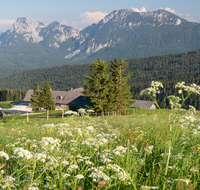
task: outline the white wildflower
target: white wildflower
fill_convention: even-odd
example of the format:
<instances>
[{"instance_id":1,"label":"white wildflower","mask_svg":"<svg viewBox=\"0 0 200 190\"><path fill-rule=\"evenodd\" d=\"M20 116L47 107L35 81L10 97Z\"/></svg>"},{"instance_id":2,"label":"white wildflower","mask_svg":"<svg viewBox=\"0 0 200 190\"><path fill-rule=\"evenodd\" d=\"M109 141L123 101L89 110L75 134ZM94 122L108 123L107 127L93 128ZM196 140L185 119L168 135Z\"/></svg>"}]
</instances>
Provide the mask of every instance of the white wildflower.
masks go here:
<instances>
[{"instance_id":1,"label":"white wildflower","mask_svg":"<svg viewBox=\"0 0 200 190\"><path fill-rule=\"evenodd\" d=\"M39 190L39 188L37 187L32 186L27 189L29 190Z\"/></svg>"},{"instance_id":2,"label":"white wildflower","mask_svg":"<svg viewBox=\"0 0 200 190\"><path fill-rule=\"evenodd\" d=\"M168 180L165 182L169 183L173 183L173 181L172 180Z\"/></svg>"},{"instance_id":3,"label":"white wildflower","mask_svg":"<svg viewBox=\"0 0 200 190\"><path fill-rule=\"evenodd\" d=\"M111 152L116 155L121 156L123 157L127 150L128 149L122 146L118 146Z\"/></svg>"},{"instance_id":4,"label":"white wildflower","mask_svg":"<svg viewBox=\"0 0 200 190\"><path fill-rule=\"evenodd\" d=\"M192 167L190 170L190 171L196 173L194 172L198 172L198 168L196 167Z\"/></svg>"},{"instance_id":5,"label":"white wildflower","mask_svg":"<svg viewBox=\"0 0 200 190\"><path fill-rule=\"evenodd\" d=\"M142 186L139 188L146 190L154 189L158 189L160 187L154 186Z\"/></svg>"},{"instance_id":6,"label":"white wildflower","mask_svg":"<svg viewBox=\"0 0 200 190\"><path fill-rule=\"evenodd\" d=\"M138 152L138 149L133 145L128 145L128 147L136 152ZM132 152L132 151L131 150L131 152Z\"/></svg>"},{"instance_id":7,"label":"white wildflower","mask_svg":"<svg viewBox=\"0 0 200 190\"><path fill-rule=\"evenodd\" d=\"M64 160L62 163L64 165L69 165L69 161Z\"/></svg>"},{"instance_id":8,"label":"white wildflower","mask_svg":"<svg viewBox=\"0 0 200 190\"><path fill-rule=\"evenodd\" d=\"M89 165L92 165L94 163L88 160L86 160L85 163Z\"/></svg>"},{"instance_id":9,"label":"white wildflower","mask_svg":"<svg viewBox=\"0 0 200 190\"><path fill-rule=\"evenodd\" d=\"M153 145L151 146L145 147L144 150L146 152L149 154L151 154L154 147Z\"/></svg>"},{"instance_id":10,"label":"white wildflower","mask_svg":"<svg viewBox=\"0 0 200 190\"><path fill-rule=\"evenodd\" d=\"M10 176L5 176L5 181L8 182L14 182L15 180L16 179Z\"/></svg>"},{"instance_id":11,"label":"white wildflower","mask_svg":"<svg viewBox=\"0 0 200 190\"><path fill-rule=\"evenodd\" d=\"M95 111L90 109L86 111L89 113L91 113Z\"/></svg>"},{"instance_id":12,"label":"white wildflower","mask_svg":"<svg viewBox=\"0 0 200 190\"><path fill-rule=\"evenodd\" d=\"M96 131L93 126L87 126L89 127L85 127L85 132L90 133L94 133Z\"/></svg>"},{"instance_id":13,"label":"white wildflower","mask_svg":"<svg viewBox=\"0 0 200 190\"><path fill-rule=\"evenodd\" d=\"M45 179L46 180L48 181L52 178L50 176L46 176Z\"/></svg>"},{"instance_id":14,"label":"white wildflower","mask_svg":"<svg viewBox=\"0 0 200 190\"><path fill-rule=\"evenodd\" d=\"M185 88L185 82L178 82L175 86L175 88L182 88L180 89Z\"/></svg>"},{"instance_id":15,"label":"white wildflower","mask_svg":"<svg viewBox=\"0 0 200 190\"><path fill-rule=\"evenodd\" d=\"M8 154L2 151L0 151L0 155L1 157L5 157L7 161L8 159L9 161L9 157Z\"/></svg>"},{"instance_id":16,"label":"white wildflower","mask_svg":"<svg viewBox=\"0 0 200 190\"><path fill-rule=\"evenodd\" d=\"M77 174L79 175L74 176L75 178L80 179L84 179L84 176L81 174Z\"/></svg>"},{"instance_id":17,"label":"white wildflower","mask_svg":"<svg viewBox=\"0 0 200 190\"><path fill-rule=\"evenodd\" d=\"M110 177L105 174L105 173L100 170L97 169L97 171L93 171L89 176L91 178L95 179L95 181L103 180L104 181L109 181L110 179Z\"/></svg>"},{"instance_id":18,"label":"white wildflower","mask_svg":"<svg viewBox=\"0 0 200 190\"><path fill-rule=\"evenodd\" d=\"M46 154L42 153L35 153L34 156L34 158L43 162L44 163L45 162L47 157Z\"/></svg>"},{"instance_id":19,"label":"white wildflower","mask_svg":"<svg viewBox=\"0 0 200 190\"><path fill-rule=\"evenodd\" d=\"M175 179L175 181L182 181L186 183L188 185L190 181L191 180L185 179Z\"/></svg>"},{"instance_id":20,"label":"white wildflower","mask_svg":"<svg viewBox=\"0 0 200 190\"><path fill-rule=\"evenodd\" d=\"M181 89L177 91L179 92L177 93L182 94L182 90Z\"/></svg>"},{"instance_id":21,"label":"white wildflower","mask_svg":"<svg viewBox=\"0 0 200 190\"><path fill-rule=\"evenodd\" d=\"M77 115L78 117L78 113L76 111L72 111L70 110L68 111L67 111L63 114L66 115Z\"/></svg>"},{"instance_id":22,"label":"white wildflower","mask_svg":"<svg viewBox=\"0 0 200 190\"><path fill-rule=\"evenodd\" d=\"M163 84L160 82L156 81L152 81L151 86L151 87L145 89L140 92L140 96L141 95L145 94L150 95L154 97L157 96L155 95L160 93L159 87L163 88Z\"/></svg>"},{"instance_id":23,"label":"white wildflower","mask_svg":"<svg viewBox=\"0 0 200 190\"><path fill-rule=\"evenodd\" d=\"M15 155L16 153L18 156L19 157L23 157L21 158L26 157L26 159L29 159L33 157L32 153L27 150L26 150L21 147L17 148L14 148L13 150Z\"/></svg>"},{"instance_id":24,"label":"white wildflower","mask_svg":"<svg viewBox=\"0 0 200 190\"><path fill-rule=\"evenodd\" d=\"M65 178L70 177L70 174L64 173L62 173L62 176Z\"/></svg>"},{"instance_id":25,"label":"white wildflower","mask_svg":"<svg viewBox=\"0 0 200 190\"><path fill-rule=\"evenodd\" d=\"M71 171L75 169L78 169L78 166L74 164L73 164L69 166L68 170Z\"/></svg>"}]
</instances>

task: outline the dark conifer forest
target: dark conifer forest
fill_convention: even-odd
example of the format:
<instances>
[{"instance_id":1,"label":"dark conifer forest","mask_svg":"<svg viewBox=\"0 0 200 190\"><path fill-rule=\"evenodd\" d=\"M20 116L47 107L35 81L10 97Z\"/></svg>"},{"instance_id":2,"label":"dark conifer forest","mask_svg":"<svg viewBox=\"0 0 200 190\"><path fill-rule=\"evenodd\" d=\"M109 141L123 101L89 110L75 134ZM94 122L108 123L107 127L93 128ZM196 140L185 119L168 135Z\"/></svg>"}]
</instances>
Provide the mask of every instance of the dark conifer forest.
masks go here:
<instances>
[{"instance_id":1,"label":"dark conifer forest","mask_svg":"<svg viewBox=\"0 0 200 190\"><path fill-rule=\"evenodd\" d=\"M140 91L147 87L149 87L152 81L159 81L163 83L164 87L158 97L158 102L162 108L169 108L167 96L173 94L177 94L177 89L173 88L177 82L185 81L187 85L193 83L200 85L200 50L196 50L194 51L181 53L179 54L173 54L143 58L133 59L127 60L129 64L127 71L131 73L131 77L129 81L129 85L131 85L131 91L134 99L150 99L147 97L143 97L139 96ZM0 88L9 89L8 92L12 89L19 89L24 92L23 90L33 89L36 81L38 81L42 86L47 80L53 90L70 90L70 88L78 88L84 86L85 75L90 75L89 67L89 63L84 63L86 64L68 65L54 67L35 69L21 71L9 76L0 78ZM200 110L200 96L193 95L186 101L186 107L190 104ZM0 90L0 100L5 100L5 95ZM24 96L16 95L14 99L19 99Z\"/></svg>"}]
</instances>

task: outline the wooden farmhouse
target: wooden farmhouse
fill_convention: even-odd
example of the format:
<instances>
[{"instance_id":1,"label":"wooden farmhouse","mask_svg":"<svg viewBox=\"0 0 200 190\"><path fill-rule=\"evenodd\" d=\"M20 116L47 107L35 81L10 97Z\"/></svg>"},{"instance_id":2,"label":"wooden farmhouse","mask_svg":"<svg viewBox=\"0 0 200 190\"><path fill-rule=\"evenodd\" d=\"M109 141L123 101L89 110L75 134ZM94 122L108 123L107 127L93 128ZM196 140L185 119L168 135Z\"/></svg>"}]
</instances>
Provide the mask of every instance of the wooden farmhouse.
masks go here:
<instances>
[{"instance_id":1,"label":"wooden farmhouse","mask_svg":"<svg viewBox=\"0 0 200 190\"><path fill-rule=\"evenodd\" d=\"M80 108L82 108L86 109L88 107L86 106L91 106L91 104L90 99L82 95L84 94L80 93L83 92L83 88L78 88L76 89L72 89L69 91L52 91L52 95L54 100L56 104L56 109L65 109L76 110ZM34 91L31 89L29 89L24 99L23 98L23 102L30 106L30 102L31 96L32 95Z\"/></svg>"},{"instance_id":2,"label":"wooden farmhouse","mask_svg":"<svg viewBox=\"0 0 200 190\"><path fill-rule=\"evenodd\" d=\"M151 109L156 109L156 105L154 101L150 101L140 100L136 100L133 104L133 105L128 108L136 108Z\"/></svg>"}]
</instances>

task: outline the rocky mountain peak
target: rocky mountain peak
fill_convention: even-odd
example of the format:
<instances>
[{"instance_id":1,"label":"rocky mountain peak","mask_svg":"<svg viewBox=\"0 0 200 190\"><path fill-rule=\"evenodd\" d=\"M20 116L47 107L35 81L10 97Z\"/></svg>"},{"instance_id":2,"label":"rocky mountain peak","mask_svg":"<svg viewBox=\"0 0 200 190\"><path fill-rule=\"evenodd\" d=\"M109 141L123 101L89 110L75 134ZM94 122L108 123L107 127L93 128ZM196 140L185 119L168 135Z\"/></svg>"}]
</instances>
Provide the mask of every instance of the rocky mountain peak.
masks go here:
<instances>
[{"instance_id":1,"label":"rocky mountain peak","mask_svg":"<svg viewBox=\"0 0 200 190\"><path fill-rule=\"evenodd\" d=\"M139 50L142 47L147 47L147 44L151 46L157 40L158 42L173 37L175 42L178 44L185 39L179 39L176 33L171 36L167 37L163 35L170 35L165 31L171 30L174 26L174 31L179 30L179 32L183 32L181 27L177 27L187 21L163 9L159 9L152 12L139 12L132 9L123 9L121 10L115 10L106 16L96 24L89 26L82 30L77 28L64 25L62 23L55 21L50 24L29 19L24 17L18 18L10 30L0 35L0 45L3 46L28 42L35 43L44 42L43 45L60 49L67 59L74 59L79 56L88 57L92 55L100 55L99 52L103 52L108 50L115 51L113 50L116 46L118 53L122 43L125 48L128 43L132 49L132 44L137 44L139 53L136 54L141 54ZM131 57L133 53L128 51ZM152 39L156 40L152 41Z\"/></svg>"}]
</instances>

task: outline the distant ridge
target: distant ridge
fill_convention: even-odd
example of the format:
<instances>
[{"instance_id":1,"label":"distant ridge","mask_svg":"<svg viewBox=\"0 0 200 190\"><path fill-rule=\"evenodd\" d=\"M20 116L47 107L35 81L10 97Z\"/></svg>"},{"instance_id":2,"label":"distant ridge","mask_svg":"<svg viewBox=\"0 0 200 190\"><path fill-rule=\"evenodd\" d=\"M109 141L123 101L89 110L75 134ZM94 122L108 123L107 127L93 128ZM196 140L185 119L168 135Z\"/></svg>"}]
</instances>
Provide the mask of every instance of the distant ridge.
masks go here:
<instances>
[{"instance_id":1,"label":"distant ridge","mask_svg":"<svg viewBox=\"0 0 200 190\"><path fill-rule=\"evenodd\" d=\"M137 86L146 86L150 85L151 81L154 80L161 81L165 83L174 83L180 81L192 81L200 85L200 50L193 50L195 51L186 52L179 54L172 54L145 58L141 58L126 60L129 61L129 66L128 71L132 74L131 78L129 82L134 88ZM0 88L19 89L33 89L36 81L42 86L47 80L53 90L69 90L72 88L76 88L83 87L83 82L85 79L84 75L90 75L89 67L89 62L84 64L68 65L53 67L33 69L29 70L21 71L9 76L0 78Z\"/></svg>"},{"instance_id":2,"label":"distant ridge","mask_svg":"<svg viewBox=\"0 0 200 190\"><path fill-rule=\"evenodd\" d=\"M152 56L178 53L200 49L200 24L189 22L163 9L150 12L144 12L140 13L136 12L131 9L114 10L98 23L81 30L77 28L66 26L56 21L49 24L44 22L40 22L23 17L18 19L13 25L11 29L5 32L0 35L0 76L6 76L21 70L44 67L48 67L69 64L80 64L92 61L99 56L103 59L109 61L115 57L128 59L148 57Z\"/></svg>"}]
</instances>

